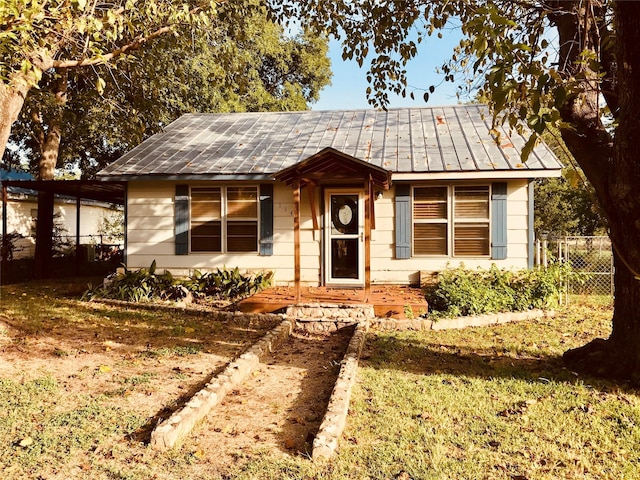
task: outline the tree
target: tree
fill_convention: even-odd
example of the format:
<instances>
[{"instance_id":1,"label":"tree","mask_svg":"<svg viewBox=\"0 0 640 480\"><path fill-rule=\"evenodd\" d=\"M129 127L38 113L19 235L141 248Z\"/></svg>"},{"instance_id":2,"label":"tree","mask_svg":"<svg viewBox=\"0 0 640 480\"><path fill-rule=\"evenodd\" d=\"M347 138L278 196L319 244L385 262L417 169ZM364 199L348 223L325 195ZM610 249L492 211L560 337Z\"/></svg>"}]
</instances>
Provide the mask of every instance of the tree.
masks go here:
<instances>
[{"instance_id":1,"label":"tree","mask_svg":"<svg viewBox=\"0 0 640 480\"><path fill-rule=\"evenodd\" d=\"M557 131L548 131L543 133L543 140L554 152L564 166L561 178L543 178L535 180L534 195L534 204L535 212L534 227L535 233L538 238L548 235L555 237L568 235L583 236L606 235L604 218L592 187L562 141Z\"/></svg>"},{"instance_id":2,"label":"tree","mask_svg":"<svg viewBox=\"0 0 640 480\"><path fill-rule=\"evenodd\" d=\"M68 70L84 67L93 67L123 59L149 42L164 35L176 32L180 26L189 25L193 27L209 24L216 13L216 1L170 2L162 0L118 0L108 3L91 0L56 0L45 2L30 0L5 0L0 5L0 124L0 158L3 157L12 126L20 114L28 94L43 81L43 73L55 71L53 78L55 103L60 106L66 102L67 80ZM53 194L44 192L38 196L39 221L36 242L36 274L42 276L48 272L47 264L52 248L53 214ZM41 140L42 149L39 168L40 180L52 179L59 149L61 118L55 117ZM98 90L104 87L104 80L98 76L95 83Z\"/></svg>"},{"instance_id":3,"label":"tree","mask_svg":"<svg viewBox=\"0 0 640 480\"><path fill-rule=\"evenodd\" d=\"M181 25L207 25L216 12L216 2L168 2L160 0L147 0L140 2L121 0L105 3L94 0L57 0L49 2L41 2L25 0L5 0L0 5L0 23L3 27L0 33L0 159L3 155L12 126L16 120L30 91L39 85L45 72L55 69L58 73L57 81L64 78L68 69L94 66L124 58L150 41L175 31ZM53 169L47 168L53 160L45 151L43 155L43 171L49 179ZM58 100L63 103L65 96L65 82L61 81ZM104 79L96 78L96 84L99 89L104 83ZM50 142L59 142L53 130Z\"/></svg>"},{"instance_id":4,"label":"tree","mask_svg":"<svg viewBox=\"0 0 640 480\"><path fill-rule=\"evenodd\" d=\"M30 161L32 171L37 172L46 143L52 132L60 139L57 166L80 167L83 177L88 177L184 113L280 110L302 110L318 98L319 91L330 82L330 65L327 55L327 38L303 33L286 36L282 27L267 18L266 9L258 7L238 13L234 5L221 5L215 20L192 34L185 28L178 28L179 35L165 36L137 51L115 68L106 65L64 72L65 102L59 101L59 86L63 76L55 69L45 72L39 88L28 96L18 120L14 125L11 141ZM95 77L105 79L100 92L95 87Z\"/></svg>"},{"instance_id":5,"label":"tree","mask_svg":"<svg viewBox=\"0 0 640 480\"><path fill-rule=\"evenodd\" d=\"M637 193L640 183L640 151L635 140L640 118L640 2L605 0L531 0L503 1L461 0L444 2L433 0L338 0L331 2L312 0L291 0L285 3L273 1L272 7L284 18L299 17L302 22L341 37L345 56L363 62L370 58L368 77L371 84L370 101L383 106L386 100L385 89L406 93L405 62L416 55L421 43L431 34L449 26L452 19L459 20L464 38L443 68L446 80L452 80L464 68L480 83L480 90L489 101L495 122L506 122L517 130L526 124L534 132L523 151L525 157L548 126L559 127L563 140L590 182L606 217L610 237L614 246L616 290L612 334L607 340L599 339L577 350L565 354L566 361L576 368L585 368L604 375L640 380L640 199Z\"/></svg>"},{"instance_id":6,"label":"tree","mask_svg":"<svg viewBox=\"0 0 640 480\"><path fill-rule=\"evenodd\" d=\"M534 188L534 203L535 213L534 228L537 239L548 235L552 237L571 236L591 236L607 234L603 228L603 221L597 206L594 202L594 197L584 185L573 185L570 179L573 175L573 171L565 169L562 177L537 179Z\"/></svg>"}]
</instances>

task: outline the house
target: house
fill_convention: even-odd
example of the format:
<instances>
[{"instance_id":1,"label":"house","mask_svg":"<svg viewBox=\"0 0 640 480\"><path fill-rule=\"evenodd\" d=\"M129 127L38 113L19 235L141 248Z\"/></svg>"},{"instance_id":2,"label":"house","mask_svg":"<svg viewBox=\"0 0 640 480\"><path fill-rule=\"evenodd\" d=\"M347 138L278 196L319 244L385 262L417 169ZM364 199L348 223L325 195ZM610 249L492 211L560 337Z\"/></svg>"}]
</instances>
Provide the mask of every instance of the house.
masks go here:
<instances>
[{"instance_id":1,"label":"house","mask_svg":"<svg viewBox=\"0 0 640 480\"><path fill-rule=\"evenodd\" d=\"M10 255L11 259L29 258L33 257L35 252L35 226L38 215L38 206L37 191L31 188L36 182L29 173L0 169L0 184L11 184L6 189L6 197L0 206L0 216L4 219L0 224L0 238L6 231L11 239L11 248ZM106 220L117 217L118 209L108 202L87 199L79 200L67 195L56 195L54 199L54 220L56 241L71 246L78 240L83 244L119 244L122 240L99 234ZM6 204L6 218L2 210Z\"/></svg>"},{"instance_id":2,"label":"house","mask_svg":"<svg viewBox=\"0 0 640 480\"><path fill-rule=\"evenodd\" d=\"M545 144L536 146L525 164L519 156L527 138L507 129L501 129L498 143L492 135L489 114L483 105L376 110L206 114L186 114L100 172L99 179L127 182L126 223L126 262L129 268L148 267L155 259L158 267L179 274L225 266L249 270L274 270L276 284L363 287L368 290L371 284L416 284L420 271L441 269L463 263L467 266L526 268L533 263L533 179L560 175L561 164Z\"/></svg>"}]
</instances>

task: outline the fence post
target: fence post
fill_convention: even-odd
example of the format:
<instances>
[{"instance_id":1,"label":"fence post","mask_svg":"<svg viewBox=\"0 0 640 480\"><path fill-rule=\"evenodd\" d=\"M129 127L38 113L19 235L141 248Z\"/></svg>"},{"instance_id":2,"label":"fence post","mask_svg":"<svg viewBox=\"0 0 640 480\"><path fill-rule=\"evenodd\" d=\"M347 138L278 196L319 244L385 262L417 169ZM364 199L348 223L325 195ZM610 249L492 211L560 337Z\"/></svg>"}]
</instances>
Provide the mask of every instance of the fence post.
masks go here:
<instances>
[{"instance_id":1,"label":"fence post","mask_svg":"<svg viewBox=\"0 0 640 480\"><path fill-rule=\"evenodd\" d=\"M612 249L612 253L610 263L610 269L611 273L610 278L610 293L613 297L615 294L615 278L614 280L615 268L614 260L613 247Z\"/></svg>"},{"instance_id":2,"label":"fence post","mask_svg":"<svg viewBox=\"0 0 640 480\"><path fill-rule=\"evenodd\" d=\"M561 252L564 256L563 258L566 263L570 264L569 255L569 245L567 237L565 236L559 245L560 245ZM569 274L568 272L565 281L564 295L565 299L565 305L569 305Z\"/></svg>"},{"instance_id":3,"label":"fence post","mask_svg":"<svg viewBox=\"0 0 640 480\"><path fill-rule=\"evenodd\" d=\"M537 239L536 241L535 248L536 252L535 250L536 267L540 267L541 263L541 243L539 239Z\"/></svg>"},{"instance_id":4,"label":"fence post","mask_svg":"<svg viewBox=\"0 0 640 480\"><path fill-rule=\"evenodd\" d=\"M547 248L548 250L548 242L546 239L542 241L542 263L545 269L548 267Z\"/></svg>"}]
</instances>

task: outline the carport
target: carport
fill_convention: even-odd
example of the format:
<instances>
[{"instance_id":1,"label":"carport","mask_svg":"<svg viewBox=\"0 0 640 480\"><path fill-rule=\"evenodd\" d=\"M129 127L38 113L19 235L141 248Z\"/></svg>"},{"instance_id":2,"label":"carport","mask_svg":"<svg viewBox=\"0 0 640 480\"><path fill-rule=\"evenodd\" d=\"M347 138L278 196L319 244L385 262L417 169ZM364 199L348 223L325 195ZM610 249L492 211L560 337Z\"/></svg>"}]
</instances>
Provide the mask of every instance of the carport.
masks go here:
<instances>
[{"instance_id":1,"label":"carport","mask_svg":"<svg viewBox=\"0 0 640 480\"><path fill-rule=\"evenodd\" d=\"M126 195L126 182L101 180L6 180L1 182L2 200L2 232L7 233L8 224L7 217L8 189L12 187L37 192L38 196L38 219L36 236L35 269L35 278L44 278L48 276L52 253L53 215L54 195L75 198L76 202L76 267L79 272L80 264L78 250L80 246L80 216L81 200L93 200L120 205L125 205ZM3 235L3 241L0 249L2 265L7 262L8 246L4 243L8 241L7 235Z\"/></svg>"}]
</instances>

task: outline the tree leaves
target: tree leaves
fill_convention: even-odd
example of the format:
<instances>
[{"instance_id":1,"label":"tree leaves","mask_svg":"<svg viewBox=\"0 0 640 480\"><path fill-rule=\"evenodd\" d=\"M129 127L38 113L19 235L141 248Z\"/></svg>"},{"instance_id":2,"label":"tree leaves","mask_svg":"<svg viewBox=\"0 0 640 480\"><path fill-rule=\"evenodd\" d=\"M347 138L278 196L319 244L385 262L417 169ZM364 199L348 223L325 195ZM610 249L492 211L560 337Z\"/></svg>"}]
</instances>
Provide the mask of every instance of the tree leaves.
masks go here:
<instances>
[{"instance_id":1,"label":"tree leaves","mask_svg":"<svg viewBox=\"0 0 640 480\"><path fill-rule=\"evenodd\" d=\"M446 82L465 77L472 89L477 88L481 97L492 106L494 124L507 122L511 127L527 125L539 135L547 126L559 123L561 109L585 87L585 76L604 68L590 50L580 56L584 75L571 76L560 72L557 64L549 63L558 56L558 46L549 38L550 17L572 14L570 2L552 11L528 2L495 1L443 2L424 0L408 5L402 0L390 0L381 5L376 2L352 2L348 0L337 0L333 2L318 2L314 0L288 0L284 8L277 6L275 0L270 3L271 8L297 14L303 24L342 38L345 59L355 59L358 63L371 62L367 76L370 86L366 95L373 106L385 106L389 98L384 92L402 93L407 87L405 64L417 55L419 45L430 54L428 42L421 42L425 38L436 33L440 38L444 30L452 27L452 19L456 19L464 37L441 68ZM423 95L426 102L430 95Z\"/></svg>"},{"instance_id":2,"label":"tree leaves","mask_svg":"<svg viewBox=\"0 0 640 480\"><path fill-rule=\"evenodd\" d=\"M327 39L303 32L297 35L286 34L280 26L270 21L263 9L252 6L252 0L219 6L217 18L211 19L209 28L202 25L195 35L188 26L176 30L177 36L164 36L123 58L114 65L101 65L83 69L71 69L67 104L64 110L60 166L78 163L85 177L90 177L100 168L186 112L212 112L286 110L302 110L319 97L319 92L330 80ZM45 124L58 112L53 101L54 94L50 87L55 72L48 71L38 90L32 90L27 99L23 113L14 126L12 140L33 165L38 162L38 147L32 142L32 113L38 109Z\"/></svg>"}]
</instances>

